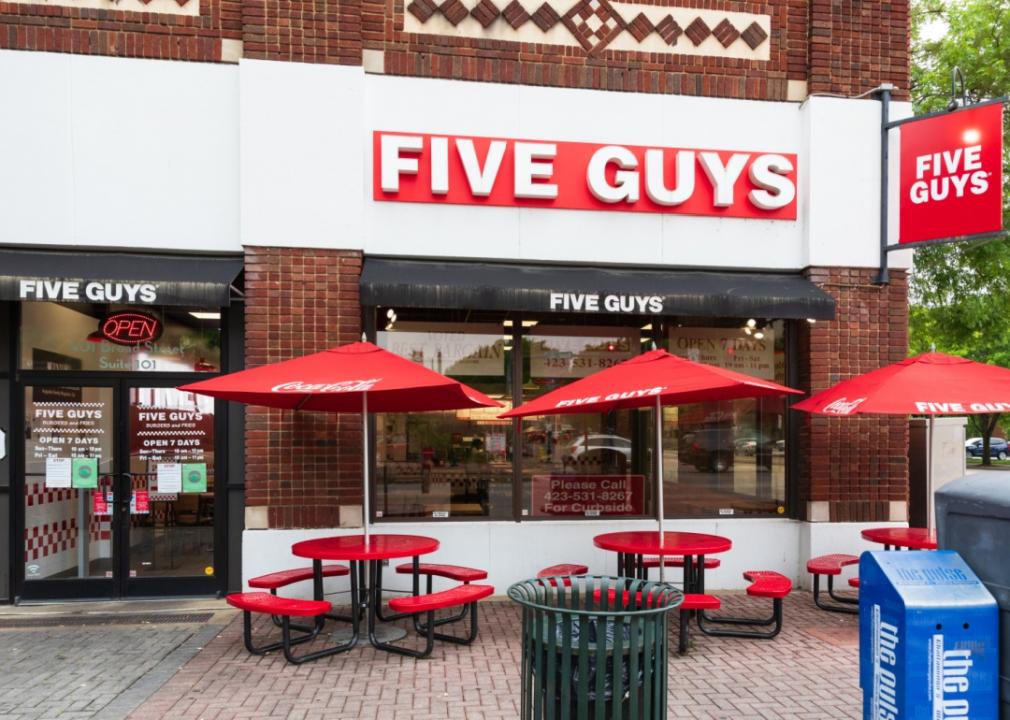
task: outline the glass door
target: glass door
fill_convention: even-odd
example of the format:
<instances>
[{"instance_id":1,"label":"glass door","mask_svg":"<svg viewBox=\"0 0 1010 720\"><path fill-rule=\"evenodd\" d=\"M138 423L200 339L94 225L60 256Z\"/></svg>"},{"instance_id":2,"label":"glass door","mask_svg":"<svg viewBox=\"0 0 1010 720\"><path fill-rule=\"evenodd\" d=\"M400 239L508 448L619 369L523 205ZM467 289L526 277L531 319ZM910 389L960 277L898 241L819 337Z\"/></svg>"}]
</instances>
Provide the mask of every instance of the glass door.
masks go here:
<instances>
[{"instance_id":1,"label":"glass door","mask_svg":"<svg viewBox=\"0 0 1010 720\"><path fill-rule=\"evenodd\" d=\"M23 581L19 595L25 598L90 598L215 593L218 589L216 552L224 543L218 541L215 439L218 435L213 400L174 390L177 380L112 380L90 383L67 379L60 381L41 380L24 385L23 494L20 530L23 537Z\"/></svg>"},{"instance_id":2,"label":"glass door","mask_svg":"<svg viewBox=\"0 0 1010 720\"><path fill-rule=\"evenodd\" d=\"M128 595L209 594L217 589L215 553L216 547L216 503L215 402L211 399L145 380L136 382L124 382L122 402L125 435L123 464L131 496L129 521L124 528L124 547L126 590Z\"/></svg>"},{"instance_id":3,"label":"glass door","mask_svg":"<svg viewBox=\"0 0 1010 720\"><path fill-rule=\"evenodd\" d=\"M98 385L38 382L24 387L24 430L21 460L23 483L23 513L20 528L23 538L23 584L22 597L114 597L118 595L117 548L116 533L121 515L115 509L125 501L117 454L119 449L114 418L115 388L113 384Z\"/></svg>"}]
</instances>

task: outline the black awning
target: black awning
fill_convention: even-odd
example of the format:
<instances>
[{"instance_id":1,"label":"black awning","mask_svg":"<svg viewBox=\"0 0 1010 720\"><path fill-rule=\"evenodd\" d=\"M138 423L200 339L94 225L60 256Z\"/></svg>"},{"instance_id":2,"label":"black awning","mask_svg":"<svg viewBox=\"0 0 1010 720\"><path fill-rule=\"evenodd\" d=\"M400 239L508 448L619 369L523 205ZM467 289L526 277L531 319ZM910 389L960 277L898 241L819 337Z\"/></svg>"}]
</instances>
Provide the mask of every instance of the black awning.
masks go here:
<instances>
[{"instance_id":1,"label":"black awning","mask_svg":"<svg viewBox=\"0 0 1010 720\"><path fill-rule=\"evenodd\" d=\"M687 316L834 319L834 300L825 292L800 275L788 274L649 270L464 262L404 260L366 257L361 280L361 304L368 306L415 307L453 309L464 308L526 312L617 312L644 315L662 314Z\"/></svg>"},{"instance_id":2,"label":"black awning","mask_svg":"<svg viewBox=\"0 0 1010 720\"><path fill-rule=\"evenodd\" d=\"M51 300L55 301L205 307L227 306L231 299L231 286L245 265L242 257L186 256L107 252L78 252L0 249L0 300Z\"/></svg>"}]
</instances>

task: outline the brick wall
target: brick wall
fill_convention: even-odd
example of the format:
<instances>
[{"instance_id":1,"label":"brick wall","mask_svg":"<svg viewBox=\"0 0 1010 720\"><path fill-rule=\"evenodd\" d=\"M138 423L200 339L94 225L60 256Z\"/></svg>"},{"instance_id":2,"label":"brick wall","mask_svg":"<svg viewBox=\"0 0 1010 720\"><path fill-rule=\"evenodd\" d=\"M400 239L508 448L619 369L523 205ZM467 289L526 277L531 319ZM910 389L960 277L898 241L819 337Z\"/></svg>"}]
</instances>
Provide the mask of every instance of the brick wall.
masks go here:
<instances>
[{"instance_id":1,"label":"brick wall","mask_svg":"<svg viewBox=\"0 0 1010 720\"><path fill-rule=\"evenodd\" d=\"M362 49L381 52L380 69L388 74L566 87L775 100L789 98L788 80L807 81L809 92L861 93L883 81L896 83L901 98L908 85L908 0L875 3L868 0L767 0L761 3L732 0L633 0L638 5L761 14L770 18L769 60L603 49L597 52L575 45L557 45L404 32L405 0L201 0L199 16L117 10L111 1L109 10L0 2L0 48L149 58L210 61L235 60L239 51L245 58L362 65ZM482 0L490 23L504 24L509 0ZM468 10L457 0L421 0L434 14L447 3L464 18ZM734 29L729 37L712 29L715 37L736 38L744 28ZM689 45L687 28L682 28L680 43ZM174 0L182 6L199 0ZM566 0L556 2L563 13ZM224 53L223 42L234 43Z\"/></svg>"},{"instance_id":2,"label":"brick wall","mask_svg":"<svg viewBox=\"0 0 1010 720\"><path fill-rule=\"evenodd\" d=\"M95 9L0 2L0 49L27 50L141 58L204 61L221 61L223 40L242 40L241 0L200 0L200 15L191 16L109 9Z\"/></svg>"},{"instance_id":3,"label":"brick wall","mask_svg":"<svg viewBox=\"0 0 1010 720\"><path fill-rule=\"evenodd\" d=\"M291 412L249 407L246 418L246 506L268 506L269 527L338 527L340 505L361 504L362 441L360 416L305 412ZM246 365L250 367L288 359L361 339L359 288L361 252L353 251L250 247L246 251Z\"/></svg>"},{"instance_id":4,"label":"brick wall","mask_svg":"<svg viewBox=\"0 0 1010 720\"><path fill-rule=\"evenodd\" d=\"M807 72L807 0L780 0L776 2L738 2L726 0L646 0L638 4L697 8L766 14L771 16L771 58L767 61L715 57L606 50L590 52L574 47L405 33L403 20L405 0L362 0L364 48L384 51L385 72L391 74L565 87L742 98L786 100L788 79L805 80ZM507 0L493 0L501 11L508 5Z\"/></svg>"},{"instance_id":5,"label":"brick wall","mask_svg":"<svg viewBox=\"0 0 1010 720\"><path fill-rule=\"evenodd\" d=\"M242 0L243 40L243 56L247 58L316 63L361 65L361 11L360 0L286 0L282 2L262 0Z\"/></svg>"},{"instance_id":6,"label":"brick wall","mask_svg":"<svg viewBox=\"0 0 1010 720\"><path fill-rule=\"evenodd\" d=\"M883 82L893 83L898 87L897 98L908 98L909 80L909 21L907 0L892 2L884 0L810 0L810 53L809 88L811 92L831 92L846 95L860 94Z\"/></svg>"},{"instance_id":7,"label":"brick wall","mask_svg":"<svg viewBox=\"0 0 1010 720\"><path fill-rule=\"evenodd\" d=\"M879 416L832 418L804 414L801 427L799 488L801 512L807 512L807 502L827 502L831 521L889 521L889 501L908 501L908 417ZM836 320L801 326L799 339L801 378L800 389L819 392L842 380L904 359L908 353L906 273L892 270L890 286L873 285L876 269L812 268L805 272L808 278L836 298Z\"/></svg>"}]
</instances>

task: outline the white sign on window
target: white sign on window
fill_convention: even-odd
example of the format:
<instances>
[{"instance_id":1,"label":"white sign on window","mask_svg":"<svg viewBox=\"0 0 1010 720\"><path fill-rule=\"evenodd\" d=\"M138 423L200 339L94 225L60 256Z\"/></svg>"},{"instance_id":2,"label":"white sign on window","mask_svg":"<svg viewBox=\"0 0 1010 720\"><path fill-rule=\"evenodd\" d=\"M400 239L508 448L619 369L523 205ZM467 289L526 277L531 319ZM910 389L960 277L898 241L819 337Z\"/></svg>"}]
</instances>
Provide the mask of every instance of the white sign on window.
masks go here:
<instances>
[{"instance_id":1,"label":"white sign on window","mask_svg":"<svg viewBox=\"0 0 1010 720\"><path fill-rule=\"evenodd\" d=\"M670 352L693 361L712 365L768 380L775 380L774 332L769 328L763 329L763 337L759 339L747 334L740 328L712 328L680 327L670 329Z\"/></svg>"}]
</instances>

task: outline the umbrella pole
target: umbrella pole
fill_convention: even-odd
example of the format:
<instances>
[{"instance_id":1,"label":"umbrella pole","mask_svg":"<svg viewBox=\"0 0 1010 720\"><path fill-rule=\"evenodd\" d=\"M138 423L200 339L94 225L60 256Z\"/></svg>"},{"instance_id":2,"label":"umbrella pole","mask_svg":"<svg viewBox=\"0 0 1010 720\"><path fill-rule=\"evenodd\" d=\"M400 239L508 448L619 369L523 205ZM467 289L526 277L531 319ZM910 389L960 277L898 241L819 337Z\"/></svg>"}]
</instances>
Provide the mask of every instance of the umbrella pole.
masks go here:
<instances>
[{"instance_id":1,"label":"umbrella pole","mask_svg":"<svg viewBox=\"0 0 1010 720\"><path fill-rule=\"evenodd\" d=\"M934 436L934 416L930 414L928 422L927 464L926 483L927 481L927 529L931 531L935 528L935 518L933 491L933 469L932 465Z\"/></svg>"},{"instance_id":2,"label":"umbrella pole","mask_svg":"<svg viewBox=\"0 0 1010 720\"><path fill-rule=\"evenodd\" d=\"M365 543L368 544L369 528L369 501L370 479L369 475L370 459L368 431L368 413L367 392L362 392L362 399L363 403L362 410L363 450L364 454L363 461L364 465L363 470L364 483L363 500L363 526Z\"/></svg>"},{"instance_id":3,"label":"umbrella pole","mask_svg":"<svg viewBox=\"0 0 1010 720\"><path fill-rule=\"evenodd\" d=\"M664 534L663 523L664 519L663 468L662 425L661 397L657 394L655 405L655 439L657 490L658 516L658 525L660 544L662 545ZM659 576L660 582L665 582L665 558L661 555L659 566Z\"/></svg>"}]
</instances>

